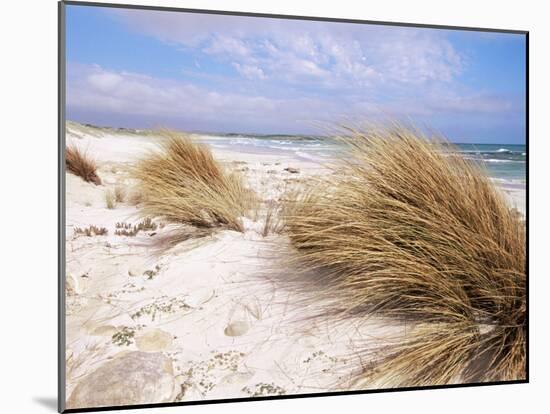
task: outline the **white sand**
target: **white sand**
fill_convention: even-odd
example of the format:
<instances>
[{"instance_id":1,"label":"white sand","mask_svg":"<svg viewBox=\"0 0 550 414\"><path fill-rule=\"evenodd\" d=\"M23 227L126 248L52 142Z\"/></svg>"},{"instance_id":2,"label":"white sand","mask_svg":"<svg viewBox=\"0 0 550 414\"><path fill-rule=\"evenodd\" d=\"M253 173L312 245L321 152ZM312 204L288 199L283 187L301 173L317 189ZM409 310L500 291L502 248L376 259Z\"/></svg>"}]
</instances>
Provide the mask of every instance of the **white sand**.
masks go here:
<instances>
[{"instance_id":1,"label":"white sand","mask_svg":"<svg viewBox=\"0 0 550 414\"><path fill-rule=\"evenodd\" d=\"M284 393L288 394L330 391L346 388L345 381L357 363L353 357L357 341L376 343L375 337L389 329L376 320L356 327L336 327L320 321L303 323L310 311L294 307L293 292L277 289L265 275L266 269L272 268L273 246L285 244L287 239L280 235L261 236L263 219L245 221L246 232L221 231L206 239L186 241L163 254L154 254L149 242L168 228L140 233L134 237L114 235L116 222L137 223L137 207L127 202L118 203L113 210L106 207L105 192L121 185L131 194L132 181L128 177L127 167L153 148L156 138L148 135L94 131L72 126L66 140L84 149L97 160L103 185L96 186L70 174L66 174L67 340L67 397L81 379L114 355L130 350L159 351L172 358L176 382L171 399L179 401L239 397ZM289 157L214 150L215 156L232 168L243 170L250 185L266 200L277 199L289 184L323 172L323 166ZM74 234L75 227L86 227L90 225L108 228L108 235L88 237ZM520 210L525 198L518 190L508 195ZM299 168L298 175L284 171L287 167Z\"/></svg>"},{"instance_id":2,"label":"white sand","mask_svg":"<svg viewBox=\"0 0 550 414\"><path fill-rule=\"evenodd\" d=\"M119 186L131 188L126 168L154 147L155 138L127 134L83 135L76 137L69 132L66 140L86 150L98 163L98 173L104 183L99 187L71 174L66 175L67 323L67 397L78 382L112 356L124 351L135 350L160 351L173 358L176 384L172 398L177 401L240 397L259 395L321 392L337 389L355 364L345 359L354 352L354 341L380 328L376 323L365 325L350 338L343 327L339 329L318 323L300 322L309 315L306 310L293 307L292 292L278 290L264 275L267 268L272 267L273 247L287 242L284 237L276 235L261 237L263 220L245 220L246 232L221 231L209 238L188 241L159 256L148 245L151 239L150 232L141 232L135 237L114 235L116 222L137 223L136 206L119 202L114 209L106 209L105 192ZM322 166L289 158L215 151L215 156L235 169L243 169L249 183L265 200L276 199L287 184L321 172ZM75 227L86 227L90 225L108 228L108 235L88 237L74 234ZM129 332L135 336L128 339L129 344L112 339L117 332ZM300 173L292 174L283 170L289 166L300 169ZM156 308L156 315L146 314Z\"/></svg>"}]
</instances>

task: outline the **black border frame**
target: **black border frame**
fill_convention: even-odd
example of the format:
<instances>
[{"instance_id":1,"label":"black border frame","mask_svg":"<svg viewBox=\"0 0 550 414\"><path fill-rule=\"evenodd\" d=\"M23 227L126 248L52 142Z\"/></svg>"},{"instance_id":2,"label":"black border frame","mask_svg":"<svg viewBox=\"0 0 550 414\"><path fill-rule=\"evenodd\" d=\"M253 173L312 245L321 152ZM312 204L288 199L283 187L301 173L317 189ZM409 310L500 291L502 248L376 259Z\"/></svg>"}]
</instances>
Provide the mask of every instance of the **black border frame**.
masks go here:
<instances>
[{"instance_id":1,"label":"black border frame","mask_svg":"<svg viewBox=\"0 0 550 414\"><path fill-rule=\"evenodd\" d=\"M171 7L61 0L58 4L58 412L63 413L89 412L197 405L306 398L409 391L443 389L529 383L529 176L529 31L489 28L382 21L275 14L233 11L228 11ZM65 409L66 400L65 355L66 346L65 293L65 207L65 136L66 59L65 52L66 32L65 9L66 5L78 6L193 13L248 17L273 18L292 20L302 20L421 28L517 34L525 36L526 90L525 99L526 167L526 249L527 253L526 268L526 378L519 380L425 386L341 391L258 397L234 398L179 402L81 408L77 409Z\"/></svg>"}]
</instances>

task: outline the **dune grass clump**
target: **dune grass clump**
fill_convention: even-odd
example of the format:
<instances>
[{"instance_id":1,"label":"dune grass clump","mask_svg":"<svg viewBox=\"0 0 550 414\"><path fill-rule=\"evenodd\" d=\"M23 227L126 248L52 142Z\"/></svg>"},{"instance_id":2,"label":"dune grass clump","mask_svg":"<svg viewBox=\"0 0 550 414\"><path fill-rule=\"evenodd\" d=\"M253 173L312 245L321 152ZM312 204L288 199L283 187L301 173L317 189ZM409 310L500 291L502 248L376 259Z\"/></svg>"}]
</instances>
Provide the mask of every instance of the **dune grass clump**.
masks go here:
<instances>
[{"instance_id":1,"label":"dune grass clump","mask_svg":"<svg viewBox=\"0 0 550 414\"><path fill-rule=\"evenodd\" d=\"M96 162L83 152L76 146L72 145L67 147L65 153L65 161L67 170L75 175L81 177L84 181L93 183L96 185L101 185L101 180L97 174L97 167Z\"/></svg>"},{"instance_id":2,"label":"dune grass clump","mask_svg":"<svg viewBox=\"0 0 550 414\"><path fill-rule=\"evenodd\" d=\"M118 203L122 203L125 201L126 195L126 190L121 186L116 186L114 190L115 201Z\"/></svg>"},{"instance_id":3,"label":"dune grass clump","mask_svg":"<svg viewBox=\"0 0 550 414\"><path fill-rule=\"evenodd\" d=\"M285 208L284 223L295 257L295 262L303 271L308 289L333 301L326 309L326 314L338 318L378 316L406 324L408 328L403 338L383 348L377 355L377 369L361 370L357 378L358 384L388 387L525 379L526 349L526 253L525 226L518 214L511 209L480 167L458 155L449 143L426 138L414 130L396 127L392 129L363 131L348 129L342 139L347 148L332 174L296 197Z\"/></svg>"},{"instance_id":4,"label":"dune grass clump","mask_svg":"<svg viewBox=\"0 0 550 414\"><path fill-rule=\"evenodd\" d=\"M208 147L195 142L185 135L169 131L162 131L163 140L158 151L140 161L133 172L139 182L137 190L142 195L141 211L144 216L157 218L161 218L164 222L189 225L201 230L201 234L220 228L240 231L244 231L241 219L256 205L256 195L246 187L241 176L227 172L214 158Z\"/></svg>"},{"instance_id":5,"label":"dune grass clump","mask_svg":"<svg viewBox=\"0 0 550 414\"><path fill-rule=\"evenodd\" d=\"M105 196L105 200L106 206L108 209L114 209L116 206L116 196L114 191L110 189L108 189L107 191L106 189L104 196Z\"/></svg>"},{"instance_id":6,"label":"dune grass clump","mask_svg":"<svg viewBox=\"0 0 550 414\"><path fill-rule=\"evenodd\" d=\"M265 216L263 220L263 224L261 233L262 237L266 237L271 234L281 234L283 227L283 225L280 219L280 214L281 204L274 200L269 200L264 203L265 207Z\"/></svg>"}]
</instances>

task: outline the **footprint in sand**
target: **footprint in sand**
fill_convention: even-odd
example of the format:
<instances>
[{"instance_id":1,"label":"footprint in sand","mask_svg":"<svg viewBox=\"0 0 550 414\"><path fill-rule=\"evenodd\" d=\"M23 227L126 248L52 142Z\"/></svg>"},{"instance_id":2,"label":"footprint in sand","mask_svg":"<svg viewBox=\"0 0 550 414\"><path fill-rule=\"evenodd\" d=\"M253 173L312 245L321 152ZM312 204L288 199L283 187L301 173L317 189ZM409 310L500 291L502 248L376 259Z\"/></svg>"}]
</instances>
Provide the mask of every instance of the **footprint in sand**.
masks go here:
<instances>
[{"instance_id":1,"label":"footprint in sand","mask_svg":"<svg viewBox=\"0 0 550 414\"><path fill-rule=\"evenodd\" d=\"M224 331L225 335L233 337L239 336L243 335L247 333L250 327L248 323L244 321L236 321L229 323L226 327Z\"/></svg>"},{"instance_id":2,"label":"footprint in sand","mask_svg":"<svg viewBox=\"0 0 550 414\"><path fill-rule=\"evenodd\" d=\"M137 347L140 351L151 352L155 352L164 350L171 346L173 340L173 336L169 333L160 329L151 329L141 334L135 338L135 342Z\"/></svg>"}]
</instances>

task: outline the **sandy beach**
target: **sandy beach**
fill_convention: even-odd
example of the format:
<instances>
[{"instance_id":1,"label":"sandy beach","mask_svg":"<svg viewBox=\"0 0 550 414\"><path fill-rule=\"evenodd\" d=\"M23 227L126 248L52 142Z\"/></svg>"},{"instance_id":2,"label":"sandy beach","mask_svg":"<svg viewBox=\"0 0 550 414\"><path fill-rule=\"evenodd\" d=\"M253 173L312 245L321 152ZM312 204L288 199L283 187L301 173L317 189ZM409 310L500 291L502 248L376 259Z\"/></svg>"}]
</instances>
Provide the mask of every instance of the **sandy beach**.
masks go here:
<instances>
[{"instance_id":1,"label":"sandy beach","mask_svg":"<svg viewBox=\"0 0 550 414\"><path fill-rule=\"evenodd\" d=\"M298 306L291 290L283 289L266 275L266 270L274 268L273 249L287 243L286 236L278 234L262 235L266 211L260 211L255 219L244 219L244 233L223 230L205 238L188 240L160 253L152 248L152 241L171 230L159 222L135 235L119 235L120 229L138 224L139 197L133 193L134 184L128 171L136 161L155 148L158 137L151 133L95 128L69 123L67 130L67 143L76 145L97 161L101 185L94 185L70 173L66 173L66 324L67 390L68 408L102 405L89 396L95 389L100 399L102 383L96 377L103 371L112 378L123 375L115 361L131 359L136 371L155 358L163 363L157 386L150 395L151 402L188 401L334 391L350 389L347 379L358 366L354 353L358 343L363 347L377 344L377 336L394 329L375 319L344 325L332 325L327 321L304 322L312 310ZM243 172L248 185L259 195L265 206L278 199L289 186L300 185L315 176L327 173L327 166L295 156L213 148L213 155L230 170ZM503 191L512 206L525 213L525 189L503 186ZM107 234L87 236L78 231L91 225L106 229ZM105 193L121 193L120 199L108 208ZM129 404L143 401L125 401Z\"/></svg>"}]
</instances>

